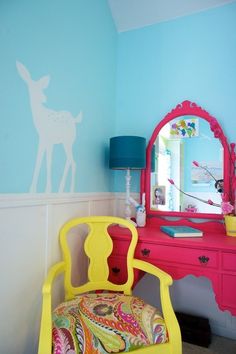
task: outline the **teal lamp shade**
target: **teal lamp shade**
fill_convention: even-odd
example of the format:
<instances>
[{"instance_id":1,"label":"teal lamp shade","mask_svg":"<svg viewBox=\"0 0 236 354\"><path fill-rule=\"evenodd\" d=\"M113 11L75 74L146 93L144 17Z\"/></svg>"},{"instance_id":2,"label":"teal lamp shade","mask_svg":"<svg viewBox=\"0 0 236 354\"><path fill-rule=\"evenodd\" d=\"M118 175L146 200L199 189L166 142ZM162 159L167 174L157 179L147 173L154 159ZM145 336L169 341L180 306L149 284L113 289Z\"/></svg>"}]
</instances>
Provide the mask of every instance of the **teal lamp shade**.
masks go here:
<instances>
[{"instance_id":1,"label":"teal lamp shade","mask_svg":"<svg viewBox=\"0 0 236 354\"><path fill-rule=\"evenodd\" d=\"M118 136L110 139L110 148L109 167L112 169L144 169L146 166L146 139L142 137L134 136Z\"/></svg>"}]
</instances>

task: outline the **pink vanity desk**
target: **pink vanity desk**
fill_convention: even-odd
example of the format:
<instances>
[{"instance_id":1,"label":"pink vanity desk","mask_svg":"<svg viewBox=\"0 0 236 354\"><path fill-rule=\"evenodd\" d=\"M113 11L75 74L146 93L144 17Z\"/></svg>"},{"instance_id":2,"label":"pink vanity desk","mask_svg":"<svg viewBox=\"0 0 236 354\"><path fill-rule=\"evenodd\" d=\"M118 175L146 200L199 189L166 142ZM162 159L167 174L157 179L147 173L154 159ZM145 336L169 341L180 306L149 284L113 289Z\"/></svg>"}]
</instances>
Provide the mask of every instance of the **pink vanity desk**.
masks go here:
<instances>
[{"instance_id":1,"label":"pink vanity desk","mask_svg":"<svg viewBox=\"0 0 236 354\"><path fill-rule=\"evenodd\" d=\"M224 225L216 222L207 222L196 226L204 232L203 237L197 238L173 238L160 231L160 225L173 224L156 218L150 218L145 228L138 228L139 240L136 248L135 257L139 259L146 260L167 272L176 280L185 277L186 275L205 276L211 281L217 304L221 310L229 310L232 315L236 316L236 237L232 237L226 236L225 232ZM110 268L110 279L117 283L123 283L126 279L126 267L125 256L129 243L129 234L127 229L115 226L109 230L114 242L114 248L109 260ZM136 282L144 275L137 271L135 276ZM186 220L185 220L185 225L194 225Z\"/></svg>"},{"instance_id":2,"label":"pink vanity desk","mask_svg":"<svg viewBox=\"0 0 236 354\"><path fill-rule=\"evenodd\" d=\"M146 152L146 166L141 175L141 201L144 194L147 216L147 223L145 227L138 229L139 238L134 257L148 261L169 273L175 279L179 279L188 275L205 276L211 281L217 304L221 310L228 310L236 317L236 237L226 236L221 210L213 213L211 207L214 203L210 200L211 196L205 200L200 193L194 198L188 189L184 190L185 186L184 181L187 179L191 181L190 171L192 162L196 165L196 160L207 158L207 152L211 152L210 161L218 161L223 150L223 157L221 167L221 175L218 181L209 170L197 162L197 167L205 171L212 178L211 182L223 182L222 190L217 192L221 197L221 201L235 205L236 178L235 173L236 156L235 151L235 144L229 144L218 121L210 114L195 103L186 100L179 104L167 114L156 126L148 144ZM126 265L124 255L127 249L129 242L128 230L115 226L109 230L114 241L113 252L109 259L110 267L110 279L118 283L126 281ZM187 225L202 229L204 235L200 238L173 238L160 231L160 225L179 225ZM205 131L209 140L204 145L204 139L199 140L198 145L191 145L189 151L185 141L197 142L198 137L193 135L189 138L183 138L183 129L186 136L188 129L193 133L191 126L187 126L189 116L199 121L199 137L201 138L201 126L208 125ZM181 157L176 170L176 147L171 149L171 136L163 135L163 129L170 131L174 129L175 136L181 131L179 142L185 152ZM200 201L198 208L202 205L209 205L205 210L194 212L186 212L186 205L182 204L182 196L192 197L191 202ZM165 193L165 211L161 209L155 199L155 190L159 186ZM159 159L164 150L166 155L170 154L169 165L163 177L163 172L165 165ZM137 271L134 276L136 282L144 275ZM208 219L213 220L194 224L190 219L201 221ZM173 191L180 191L180 196L177 202ZM191 161L183 159L188 151ZM195 191L202 192L201 187L196 184ZM203 154L197 154L203 147ZM163 141L168 142L163 149ZM218 155L214 156L214 151L219 151ZM223 205L215 203L215 208ZM175 206L171 206L171 202L175 201ZM179 221L173 221L174 216ZM205 188L205 192L211 191ZM212 195L213 201L216 195ZM172 217L172 221L166 220ZM162 145L158 144L162 140Z\"/></svg>"}]
</instances>

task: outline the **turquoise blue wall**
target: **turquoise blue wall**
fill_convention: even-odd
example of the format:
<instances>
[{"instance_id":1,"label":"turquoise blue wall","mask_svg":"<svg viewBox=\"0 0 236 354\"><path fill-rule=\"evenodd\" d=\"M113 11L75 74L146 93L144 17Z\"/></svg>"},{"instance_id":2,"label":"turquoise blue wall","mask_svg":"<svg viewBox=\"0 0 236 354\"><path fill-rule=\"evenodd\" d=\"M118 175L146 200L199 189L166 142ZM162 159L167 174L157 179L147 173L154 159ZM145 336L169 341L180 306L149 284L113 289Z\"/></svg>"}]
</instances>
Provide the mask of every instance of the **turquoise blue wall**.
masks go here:
<instances>
[{"instance_id":1,"label":"turquoise blue wall","mask_svg":"<svg viewBox=\"0 0 236 354\"><path fill-rule=\"evenodd\" d=\"M156 124L161 120L163 116L179 103L187 99L195 102L207 110L218 119L230 141L236 141L236 18L236 3L234 3L182 18L119 34L118 53L117 100L117 121L116 130L117 134L133 134L143 136L149 139ZM116 191L123 190L123 180L121 174L117 172L114 187ZM132 188L138 188L138 177L134 176Z\"/></svg>"},{"instance_id":2,"label":"turquoise blue wall","mask_svg":"<svg viewBox=\"0 0 236 354\"><path fill-rule=\"evenodd\" d=\"M231 4L193 15L117 35L106 0L95 1L85 0L38 1L34 0L11 1L3 0L0 5L0 51L1 55L0 76L1 129L0 134L0 193L28 193L31 184L37 152L38 135L33 122L27 89L16 69L16 60L21 61L28 69L35 81L45 75L50 75L50 84L45 90L48 108L71 112L74 117L82 109L83 120L77 127L73 152L76 163L76 179L75 192L124 191L124 171L109 172L107 161L107 151L109 138L114 135L127 134L144 136L148 141L155 126L170 109L183 100L188 99L196 102L207 110L218 119L230 141L235 141L236 115L236 2ZM52 164L53 192L57 192L65 164L65 153L59 144L54 149ZM46 179L44 159L39 179L38 192L44 192ZM133 171L132 190L139 190L139 173ZM111 183L110 175L115 175L115 183ZM69 191L69 177L66 186L66 191Z\"/></svg>"},{"instance_id":3,"label":"turquoise blue wall","mask_svg":"<svg viewBox=\"0 0 236 354\"><path fill-rule=\"evenodd\" d=\"M77 125L75 142L73 148L73 152L76 163L76 177L75 192L109 191L110 187L110 174L106 158L107 141L114 131L115 107L115 85L117 49L117 34L106 0L59 0L28 0L14 1L2 0L0 4L0 97L1 115L0 144L0 193L28 193L32 179L39 138L33 122L26 85L20 77L16 69L16 59L24 64L30 72L33 79L37 80L45 75L50 75L50 83L44 92L47 97L47 107L57 111L68 111L74 116L83 110L83 121ZM57 192L65 164L65 156L62 145L54 146L52 165L53 192ZM45 192L45 159L40 174L37 192ZM66 191L69 191L69 176L66 185Z\"/></svg>"}]
</instances>

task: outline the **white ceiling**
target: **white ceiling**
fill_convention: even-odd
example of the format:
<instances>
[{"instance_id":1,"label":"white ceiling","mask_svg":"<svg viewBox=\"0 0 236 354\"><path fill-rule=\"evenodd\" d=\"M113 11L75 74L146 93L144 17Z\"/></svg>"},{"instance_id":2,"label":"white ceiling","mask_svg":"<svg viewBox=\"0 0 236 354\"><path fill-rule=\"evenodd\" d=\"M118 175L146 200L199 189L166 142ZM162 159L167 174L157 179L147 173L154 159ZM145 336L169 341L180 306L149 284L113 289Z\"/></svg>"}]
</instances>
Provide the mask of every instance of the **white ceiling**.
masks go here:
<instances>
[{"instance_id":1,"label":"white ceiling","mask_svg":"<svg viewBox=\"0 0 236 354\"><path fill-rule=\"evenodd\" d=\"M178 17L185 16L229 3L236 1L234 0L108 0L111 10L118 32L126 31L173 19Z\"/></svg>"}]
</instances>

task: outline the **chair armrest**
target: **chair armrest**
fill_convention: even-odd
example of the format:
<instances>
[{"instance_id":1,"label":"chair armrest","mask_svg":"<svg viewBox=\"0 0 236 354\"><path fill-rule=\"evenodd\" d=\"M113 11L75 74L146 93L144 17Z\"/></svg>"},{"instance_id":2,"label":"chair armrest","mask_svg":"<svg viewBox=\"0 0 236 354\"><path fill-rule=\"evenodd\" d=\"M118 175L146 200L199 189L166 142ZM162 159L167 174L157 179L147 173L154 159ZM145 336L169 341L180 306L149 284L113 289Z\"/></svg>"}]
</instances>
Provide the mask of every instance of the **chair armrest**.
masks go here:
<instances>
[{"instance_id":1,"label":"chair armrest","mask_svg":"<svg viewBox=\"0 0 236 354\"><path fill-rule=\"evenodd\" d=\"M173 347L176 348L176 354L181 352L180 346L181 340L181 334L178 322L173 309L170 297L169 286L172 285L173 281L171 276L157 267L147 262L137 259L133 259L133 267L139 269L155 276L160 280L160 297L163 316L167 327L169 337L169 341L173 343Z\"/></svg>"},{"instance_id":2,"label":"chair armrest","mask_svg":"<svg viewBox=\"0 0 236 354\"><path fill-rule=\"evenodd\" d=\"M139 269L155 276L160 279L160 282L168 286L172 285L173 281L171 276L170 275L159 268L145 261L136 259L133 259L133 267Z\"/></svg>"},{"instance_id":3,"label":"chair armrest","mask_svg":"<svg viewBox=\"0 0 236 354\"><path fill-rule=\"evenodd\" d=\"M52 286L55 279L60 273L64 272L65 268L65 262L57 263L50 268L47 276L44 282L42 292L43 295L42 312L40 330L39 345L38 350L38 354L52 354Z\"/></svg>"}]
</instances>

